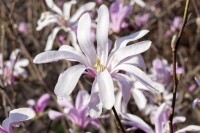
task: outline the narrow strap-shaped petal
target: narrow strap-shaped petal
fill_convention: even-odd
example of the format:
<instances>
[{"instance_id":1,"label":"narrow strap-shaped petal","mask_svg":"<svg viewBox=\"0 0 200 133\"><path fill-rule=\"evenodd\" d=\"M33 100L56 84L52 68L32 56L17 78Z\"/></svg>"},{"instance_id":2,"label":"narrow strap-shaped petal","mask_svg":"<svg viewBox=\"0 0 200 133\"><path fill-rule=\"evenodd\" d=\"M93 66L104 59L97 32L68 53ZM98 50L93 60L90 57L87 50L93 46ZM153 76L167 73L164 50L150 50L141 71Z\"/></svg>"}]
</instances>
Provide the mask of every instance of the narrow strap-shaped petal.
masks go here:
<instances>
[{"instance_id":1,"label":"narrow strap-shaped petal","mask_svg":"<svg viewBox=\"0 0 200 133\"><path fill-rule=\"evenodd\" d=\"M194 100L192 105L193 109L195 108L198 103L200 103L200 99L198 98Z\"/></svg>"},{"instance_id":2,"label":"narrow strap-shaped petal","mask_svg":"<svg viewBox=\"0 0 200 133\"><path fill-rule=\"evenodd\" d=\"M45 0L46 3L49 8L54 11L60 15L63 15L63 13L61 9L55 4L53 0Z\"/></svg>"},{"instance_id":3,"label":"narrow strap-shaped petal","mask_svg":"<svg viewBox=\"0 0 200 133\"><path fill-rule=\"evenodd\" d=\"M109 13L107 7L105 5L101 5L98 11L97 28L96 32L97 44L97 56L100 60L103 65L105 66L107 61L108 51L108 38L109 22Z\"/></svg>"},{"instance_id":4,"label":"narrow strap-shaped petal","mask_svg":"<svg viewBox=\"0 0 200 133\"><path fill-rule=\"evenodd\" d=\"M4 128L0 126L0 133L9 133L4 129L2 129Z\"/></svg>"},{"instance_id":5,"label":"narrow strap-shaped petal","mask_svg":"<svg viewBox=\"0 0 200 133\"><path fill-rule=\"evenodd\" d=\"M75 105L76 109L81 110L87 107L88 105L90 96L89 96L88 92L84 90L80 90L77 95Z\"/></svg>"},{"instance_id":6,"label":"narrow strap-shaped petal","mask_svg":"<svg viewBox=\"0 0 200 133\"><path fill-rule=\"evenodd\" d=\"M63 8L63 13L65 17L65 18L67 21L70 17L70 12L72 5L77 3L76 0L72 0L68 2L66 2L64 3Z\"/></svg>"},{"instance_id":7,"label":"narrow strap-shaped petal","mask_svg":"<svg viewBox=\"0 0 200 133\"><path fill-rule=\"evenodd\" d=\"M91 34L91 19L88 13L84 13L86 14L82 15L78 22L77 36L79 44L81 48L81 49L86 56L90 61L90 64L93 65L95 64L96 60L96 53L94 45L92 41Z\"/></svg>"},{"instance_id":8,"label":"narrow strap-shaped petal","mask_svg":"<svg viewBox=\"0 0 200 133\"><path fill-rule=\"evenodd\" d=\"M46 107L50 104L50 95L47 93L44 94L39 98L35 107L36 112L39 113L39 112L43 112Z\"/></svg>"},{"instance_id":9,"label":"narrow strap-shaped petal","mask_svg":"<svg viewBox=\"0 0 200 133\"><path fill-rule=\"evenodd\" d=\"M51 50L53 46L54 41L57 34L62 28L61 27L58 27L54 28L50 35L48 37L45 49L45 51Z\"/></svg>"},{"instance_id":10,"label":"narrow strap-shaped petal","mask_svg":"<svg viewBox=\"0 0 200 133\"><path fill-rule=\"evenodd\" d=\"M76 65L74 66L73 66L67 69L67 70L60 74L59 78L58 79L57 83L55 87L54 92L57 96L58 97L63 98L61 97L65 97L71 94L71 93L75 87L80 77L84 71L85 71L86 67L82 65Z\"/></svg>"},{"instance_id":11,"label":"narrow strap-shaped petal","mask_svg":"<svg viewBox=\"0 0 200 133\"><path fill-rule=\"evenodd\" d=\"M127 72L131 74L143 84L147 87L148 87L149 90L155 93L155 92L159 92L159 89L155 88L155 84L154 83L150 78L148 75L138 68L132 65L126 64L120 64L122 65L118 65L116 68L116 70L122 70Z\"/></svg>"},{"instance_id":12,"label":"narrow strap-shaped petal","mask_svg":"<svg viewBox=\"0 0 200 133\"><path fill-rule=\"evenodd\" d=\"M70 21L72 23L76 22L83 13L91 10L95 7L95 4L96 6L95 2L89 2L81 6L71 18Z\"/></svg>"},{"instance_id":13,"label":"narrow strap-shaped petal","mask_svg":"<svg viewBox=\"0 0 200 133\"><path fill-rule=\"evenodd\" d=\"M200 126L194 125L190 125L177 131L174 133L179 133L192 132L199 132L200 130Z\"/></svg>"},{"instance_id":14,"label":"narrow strap-shaped petal","mask_svg":"<svg viewBox=\"0 0 200 133\"><path fill-rule=\"evenodd\" d=\"M115 43L114 47L111 52L112 53L118 50L119 49L120 49L126 46L129 42L137 40L141 38L146 35L149 31L147 30L143 30L136 32L130 35L117 39Z\"/></svg>"},{"instance_id":15,"label":"narrow strap-shaped petal","mask_svg":"<svg viewBox=\"0 0 200 133\"><path fill-rule=\"evenodd\" d=\"M151 44L151 41L141 41L143 42L139 42L125 47L120 49L114 53L110 58L109 56L109 62L108 64L109 68L113 68L121 62L122 60L127 58L131 56L137 55L145 51L150 48Z\"/></svg>"},{"instance_id":16,"label":"narrow strap-shaped petal","mask_svg":"<svg viewBox=\"0 0 200 133\"><path fill-rule=\"evenodd\" d=\"M144 95L141 90L135 88L133 89L132 90L132 95L138 108L140 109L138 110L144 110L147 104L147 100L145 96Z\"/></svg>"},{"instance_id":17,"label":"narrow strap-shaped petal","mask_svg":"<svg viewBox=\"0 0 200 133\"><path fill-rule=\"evenodd\" d=\"M111 109L114 105L115 101L114 88L113 82L110 74L107 70L106 68L104 71L97 74L97 80L99 88L100 97L102 101L103 105L106 109Z\"/></svg>"},{"instance_id":18,"label":"narrow strap-shaped petal","mask_svg":"<svg viewBox=\"0 0 200 133\"><path fill-rule=\"evenodd\" d=\"M196 76L195 79L198 85L200 86L200 78L199 80Z\"/></svg>"},{"instance_id":19,"label":"narrow strap-shaped petal","mask_svg":"<svg viewBox=\"0 0 200 133\"><path fill-rule=\"evenodd\" d=\"M58 119L66 116L65 115L65 114L62 113L54 110L49 110L48 113L49 118L52 120Z\"/></svg>"},{"instance_id":20,"label":"narrow strap-shaped petal","mask_svg":"<svg viewBox=\"0 0 200 133\"><path fill-rule=\"evenodd\" d=\"M146 132L147 133L154 133L151 127L145 122L140 118L138 116L126 113L121 113L122 118L130 121L125 122L127 121L123 122L122 120L123 123L128 125L136 127Z\"/></svg>"}]
</instances>

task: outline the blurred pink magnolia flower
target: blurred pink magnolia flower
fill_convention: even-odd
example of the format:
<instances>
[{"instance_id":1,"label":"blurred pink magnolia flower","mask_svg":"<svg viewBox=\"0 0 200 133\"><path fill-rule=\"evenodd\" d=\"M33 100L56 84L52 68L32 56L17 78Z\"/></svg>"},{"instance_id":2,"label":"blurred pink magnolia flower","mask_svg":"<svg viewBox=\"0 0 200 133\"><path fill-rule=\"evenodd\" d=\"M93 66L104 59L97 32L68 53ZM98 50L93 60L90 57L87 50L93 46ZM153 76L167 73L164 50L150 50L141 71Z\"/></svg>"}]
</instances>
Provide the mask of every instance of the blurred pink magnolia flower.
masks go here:
<instances>
[{"instance_id":1,"label":"blurred pink magnolia flower","mask_svg":"<svg viewBox=\"0 0 200 133\"><path fill-rule=\"evenodd\" d=\"M2 126L0 126L0 133L14 133L13 127L19 127L21 123L21 122L26 121L35 117L35 113L32 109L28 108L19 108L17 109L11 110L9 114L9 117L4 120L2 124Z\"/></svg>"},{"instance_id":2,"label":"blurred pink magnolia flower","mask_svg":"<svg viewBox=\"0 0 200 133\"><path fill-rule=\"evenodd\" d=\"M118 0L116 1L115 2L111 4L110 9L110 27L112 31L113 32L118 33L122 30L120 29L124 29L128 27L128 23L126 22L125 21L126 17L132 13L132 7L128 5L126 7L121 0Z\"/></svg>"},{"instance_id":3,"label":"blurred pink magnolia flower","mask_svg":"<svg viewBox=\"0 0 200 133\"><path fill-rule=\"evenodd\" d=\"M166 33L167 36L169 36L179 30L181 27L182 21L183 23L182 17L177 17L179 16L175 17L170 27L170 28Z\"/></svg>"},{"instance_id":4,"label":"blurred pink magnolia flower","mask_svg":"<svg viewBox=\"0 0 200 133\"><path fill-rule=\"evenodd\" d=\"M16 81L19 77L19 79L22 78L27 78L28 75L26 70L22 67L25 67L29 65L29 60L24 58L20 59L17 59L17 57L19 53L19 49L15 49L11 54L9 60L6 60L4 63L3 60L3 56L4 55L0 54L0 75L2 75L4 81L4 85L10 84L9 85Z\"/></svg>"},{"instance_id":5,"label":"blurred pink magnolia flower","mask_svg":"<svg viewBox=\"0 0 200 133\"><path fill-rule=\"evenodd\" d=\"M27 103L30 107L34 109L36 113L40 113L44 112L45 108L50 104L50 95L47 93L44 94L39 98L37 102L35 100L31 99L28 100Z\"/></svg>"},{"instance_id":6,"label":"blurred pink magnolia flower","mask_svg":"<svg viewBox=\"0 0 200 133\"><path fill-rule=\"evenodd\" d=\"M83 14L78 22L77 36L80 48L82 51L76 49L68 45L62 45L58 51L48 51L41 53L35 57L34 62L38 64L42 63L46 63L63 59L80 62L81 64L76 65L69 68L60 75L54 91L58 97L65 97L71 94L75 87L80 77L83 73L94 78L95 78L92 87L91 94L91 98L89 106L90 110L89 111L91 117L98 117L102 111L102 107L107 109L111 109L115 103L114 86L112 78L115 78L120 81L121 84L126 83L126 75L118 72L121 70L131 74L138 80L148 87L152 92L157 92L151 79L147 76L145 72L141 70L145 65L143 59L140 54L148 49L151 45L151 41L144 41L140 42L130 45L126 46L128 42L137 40L149 32L146 30L142 30L128 36L117 39L115 43L114 47L111 51L108 37L109 21L109 13L107 7L103 4L98 11L98 18L96 34L97 42L97 46L96 50L91 38L91 35L85 33L91 33L91 19L88 13ZM126 90L122 90L123 98L130 92L130 88L126 88Z\"/></svg>"},{"instance_id":7,"label":"blurred pink magnolia flower","mask_svg":"<svg viewBox=\"0 0 200 133\"><path fill-rule=\"evenodd\" d=\"M47 11L42 13L40 18L37 23L38 25L36 29L37 31L41 30L46 26L50 24L57 24L57 26L53 29L51 34L48 37L45 49L45 51L50 50L52 49L55 38L57 34L61 29L65 31L66 32L70 33L71 37L72 45L76 48L77 43L73 41L76 40L75 32L74 34L73 28L75 28L77 24L77 22L79 18L83 13L91 10L95 7L95 3L93 2L89 2L83 5L75 12L73 16L70 16L70 12L72 5L77 3L77 1L76 0L72 0L68 2L65 2L63 6L63 10L62 10L55 4L53 0L45 0L45 1L47 5L51 10L55 12L56 13L54 13Z\"/></svg>"},{"instance_id":8,"label":"blurred pink magnolia flower","mask_svg":"<svg viewBox=\"0 0 200 133\"><path fill-rule=\"evenodd\" d=\"M29 30L28 23L22 22L20 22L18 28L18 30L19 32L27 35L29 32Z\"/></svg>"},{"instance_id":9,"label":"blurred pink magnolia flower","mask_svg":"<svg viewBox=\"0 0 200 133\"><path fill-rule=\"evenodd\" d=\"M48 114L50 119L54 120L55 119L61 118L65 118L69 119L72 123L77 125L81 127L81 128L85 128L89 125L87 124L92 124L95 128L99 128L99 125L97 119L93 119L88 116L88 106L90 98L90 97L87 91L83 90L82 90L78 92L75 103L75 105L74 107L70 99L71 98L65 99L58 99L58 104L62 107L64 108L64 113L58 112L59 111L50 110Z\"/></svg>"},{"instance_id":10,"label":"blurred pink magnolia flower","mask_svg":"<svg viewBox=\"0 0 200 133\"><path fill-rule=\"evenodd\" d=\"M138 28L140 28L149 22L149 19L150 15L146 13L147 14L139 15L135 16L135 23Z\"/></svg>"},{"instance_id":11,"label":"blurred pink magnolia flower","mask_svg":"<svg viewBox=\"0 0 200 133\"><path fill-rule=\"evenodd\" d=\"M200 99L198 98L193 101L193 105L192 105L194 109L199 102L200 104ZM196 76L195 78L195 79L197 83L199 87L200 85L200 78L199 80Z\"/></svg>"},{"instance_id":12,"label":"blurred pink magnolia flower","mask_svg":"<svg viewBox=\"0 0 200 133\"><path fill-rule=\"evenodd\" d=\"M126 130L129 131L136 130L138 127L141 130L145 131L146 133L169 133L169 124L168 120L170 113L170 108L167 104L163 103L164 104L161 104L155 112L154 119L155 128L155 132L153 130L149 125L140 118L137 116L130 114L126 113L122 113L121 115L124 120L122 120L122 123L126 124L124 125L132 126ZM178 130L174 133L186 133L187 131L198 132L200 131L200 126L194 125L190 125L186 127ZM178 117L174 117L173 122L173 124L184 122L186 119L185 117L179 116Z\"/></svg>"}]
</instances>

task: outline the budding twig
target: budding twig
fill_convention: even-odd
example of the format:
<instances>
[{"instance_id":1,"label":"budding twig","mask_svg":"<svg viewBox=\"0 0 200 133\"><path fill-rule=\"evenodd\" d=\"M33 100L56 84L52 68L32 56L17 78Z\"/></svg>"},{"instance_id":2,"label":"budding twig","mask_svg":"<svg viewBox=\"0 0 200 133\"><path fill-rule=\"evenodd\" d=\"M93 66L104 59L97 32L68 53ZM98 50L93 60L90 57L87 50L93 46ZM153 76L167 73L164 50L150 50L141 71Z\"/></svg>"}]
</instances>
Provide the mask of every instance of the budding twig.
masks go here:
<instances>
[{"instance_id":1,"label":"budding twig","mask_svg":"<svg viewBox=\"0 0 200 133\"><path fill-rule=\"evenodd\" d=\"M125 129L124 128L118 115L116 111L114 106L113 105L112 110L118 123L118 125L120 129L122 132L122 133L126 133Z\"/></svg>"}]
</instances>

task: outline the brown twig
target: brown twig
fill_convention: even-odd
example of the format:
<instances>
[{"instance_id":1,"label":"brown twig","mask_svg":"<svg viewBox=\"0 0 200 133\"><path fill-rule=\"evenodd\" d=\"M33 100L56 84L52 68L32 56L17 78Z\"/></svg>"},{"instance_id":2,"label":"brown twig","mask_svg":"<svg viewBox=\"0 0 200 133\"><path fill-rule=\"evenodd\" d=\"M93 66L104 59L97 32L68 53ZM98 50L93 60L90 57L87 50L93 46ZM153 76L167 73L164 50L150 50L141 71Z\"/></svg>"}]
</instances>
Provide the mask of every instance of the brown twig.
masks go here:
<instances>
[{"instance_id":1,"label":"brown twig","mask_svg":"<svg viewBox=\"0 0 200 133\"><path fill-rule=\"evenodd\" d=\"M113 112L117 121L118 125L119 129L120 127L121 132L126 133L126 132L124 128L118 115L114 106L113 105L112 110Z\"/></svg>"},{"instance_id":2,"label":"brown twig","mask_svg":"<svg viewBox=\"0 0 200 133\"><path fill-rule=\"evenodd\" d=\"M176 96L178 86L178 82L176 72L176 65L177 55L177 51L180 41L180 40L182 36L182 34L188 19L188 9L190 0L186 0L186 2L184 12L183 19L183 23L179 32L178 36L173 36L173 38L171 42L172 51L173 67L173 98L171 108L172 108L172 112L169 118L170 124L170 133L171 133L175 132L173 130L173 119L175 110Z\"/></svg>"}]
</instances>

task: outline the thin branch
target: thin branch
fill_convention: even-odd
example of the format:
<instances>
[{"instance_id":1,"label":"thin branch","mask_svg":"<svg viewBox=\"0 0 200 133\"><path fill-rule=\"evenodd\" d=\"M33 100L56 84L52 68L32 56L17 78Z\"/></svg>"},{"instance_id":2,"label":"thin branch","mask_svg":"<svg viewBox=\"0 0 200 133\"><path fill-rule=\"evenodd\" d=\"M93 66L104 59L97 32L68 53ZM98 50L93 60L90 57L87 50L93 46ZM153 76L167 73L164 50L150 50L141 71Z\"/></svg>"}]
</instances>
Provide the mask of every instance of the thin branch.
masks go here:
<instances>
[{"instance_id":1,"label":"thin branch","mask_svg":"<svg viewBox=\"0 0 200 133\"><path fill-rule=\"evenodd\" d=\"M171 44L172 50L173 68L173 98L171 108L172 108L172 112L169 119L170 121L170 133L174 133L173 128L173 119L175 110L176 96L178 86L178 82L176 72L176 65L177 55L177 51L180 41L180 40L182 36L182 34L188 19L188 9L190 0L186 0L186 2L184 12L183 19L183 23L179 32L178 37L174 36L173 37Z\"/></svg>"},{"instance_id":2,"label":"thin branch","mask_svg":"<svg viewBox=\"0 0 200 133\"><path fill-rule=\"evenodd\" d=\"M114 106L113 105L112 110L114 114L118 124L118 128L120 128L120 129L123 133L127 133L126 132L124 128L118 115L116 111Z\"/></svg>"}]
</instances>

